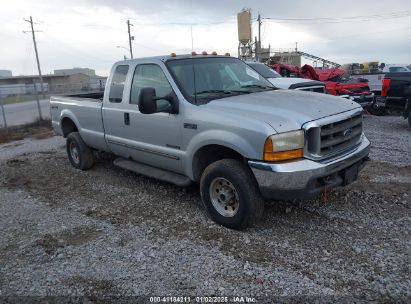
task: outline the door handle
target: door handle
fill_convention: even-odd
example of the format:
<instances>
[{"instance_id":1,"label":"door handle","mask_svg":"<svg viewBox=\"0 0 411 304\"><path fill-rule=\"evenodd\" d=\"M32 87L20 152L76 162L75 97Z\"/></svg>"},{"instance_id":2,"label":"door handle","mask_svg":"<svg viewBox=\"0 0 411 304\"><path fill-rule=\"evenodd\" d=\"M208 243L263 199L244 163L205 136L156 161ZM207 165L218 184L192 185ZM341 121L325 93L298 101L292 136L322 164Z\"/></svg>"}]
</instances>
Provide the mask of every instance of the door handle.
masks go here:
<instances>
[{"instance_id":1,"label":"door handle","mask_svg":"<svg viewBox=\"0 0 411 304\"><path fill-rule=\"evenodd\" d=\"M130 117L129 113L124 113L124 124L126 125L130 125Z\"/></svg>"}]
</instances>

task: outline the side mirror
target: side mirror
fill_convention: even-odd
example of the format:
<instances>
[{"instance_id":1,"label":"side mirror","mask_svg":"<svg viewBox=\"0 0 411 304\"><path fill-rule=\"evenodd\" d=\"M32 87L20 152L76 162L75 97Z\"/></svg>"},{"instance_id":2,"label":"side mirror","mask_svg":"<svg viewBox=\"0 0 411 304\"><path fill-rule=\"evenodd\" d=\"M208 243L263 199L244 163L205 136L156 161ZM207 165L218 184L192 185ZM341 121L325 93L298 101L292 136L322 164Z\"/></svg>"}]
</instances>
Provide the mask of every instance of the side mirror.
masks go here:
<instances>
[{"instance_id":1,"label":"side mirror","mask_svg":"<svg viewBox=\"0 0 411 304\"><path fill-rule=\"evenodd\" d=\"M148 88L142 88L140 92L138 104L140 112L143 114L151 114L161 112L167 112L173 114L178 114L178 102L176 102L176 98L173 92L163 97L156 97L156 92L154 88ZM162 103L157 101L165 101ZM168 104L164 104L164 102L168 102Z\"/></svg>"},{"instance_id":2,"label":"side mirror","mask_svg":"<svg viewBox=\"0 0 411 304\"><path fill-rule=\"evenodd\" d=\"M156 92L154 88L142 88L140 92L138 104L140 112L144 114L151 114L156 113L157 109L156 96Z\"/></svg>"}]
</instances>

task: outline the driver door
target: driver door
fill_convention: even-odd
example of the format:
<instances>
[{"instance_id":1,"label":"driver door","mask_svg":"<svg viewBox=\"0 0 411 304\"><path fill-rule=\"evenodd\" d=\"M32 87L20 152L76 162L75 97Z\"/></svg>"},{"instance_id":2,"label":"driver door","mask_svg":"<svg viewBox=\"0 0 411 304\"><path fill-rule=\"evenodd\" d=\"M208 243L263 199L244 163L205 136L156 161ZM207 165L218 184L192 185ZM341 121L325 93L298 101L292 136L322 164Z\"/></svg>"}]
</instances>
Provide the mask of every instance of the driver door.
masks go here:
<instances>
[{"instance_id":1,"label":"driver door","mask_svg":"<svg viewBox=\"0 0 411 304\"><path fill-rule=\"evenodd\" d=\"M127 139L129 152L130 157L136 161L144 163L160 168L174 171L181 172L181 128L182 124L181 115L163 112L151 114L143 114L139 111L138 104L141 88L154 88L158 97L166 96L174 91L162 68L156 64L140 64L136 66L132 80L129 102L123 106L129 114L129 125L124 130L124 135ZM157 102L157 109L164 109L165 110L169 108L169 101L160 99Z\"/></svg>"}]
</instances>

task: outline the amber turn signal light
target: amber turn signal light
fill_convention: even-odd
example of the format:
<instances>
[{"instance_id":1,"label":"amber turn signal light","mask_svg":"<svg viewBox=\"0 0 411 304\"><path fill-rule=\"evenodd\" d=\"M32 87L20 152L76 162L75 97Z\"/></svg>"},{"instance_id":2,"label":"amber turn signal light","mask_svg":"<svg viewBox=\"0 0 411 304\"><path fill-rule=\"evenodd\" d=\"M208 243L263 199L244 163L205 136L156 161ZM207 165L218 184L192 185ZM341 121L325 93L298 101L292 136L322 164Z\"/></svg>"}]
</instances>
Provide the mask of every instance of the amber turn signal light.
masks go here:
<instances>
[{"instance_id":1,"label":"amber turn signal light","mask_svg":"<svg viewBox=\"0 0 411 304\"><path fill-rule=\"evenodd\" d=\"M265 141L264 148L263 159L266 161L278 161L294 159L301 158L304 156L304 152L303 148L285 151L281 151L275 152L273 150L273 143L271 138L267 138L266 143Z\"/></svg>"}]
</instances>

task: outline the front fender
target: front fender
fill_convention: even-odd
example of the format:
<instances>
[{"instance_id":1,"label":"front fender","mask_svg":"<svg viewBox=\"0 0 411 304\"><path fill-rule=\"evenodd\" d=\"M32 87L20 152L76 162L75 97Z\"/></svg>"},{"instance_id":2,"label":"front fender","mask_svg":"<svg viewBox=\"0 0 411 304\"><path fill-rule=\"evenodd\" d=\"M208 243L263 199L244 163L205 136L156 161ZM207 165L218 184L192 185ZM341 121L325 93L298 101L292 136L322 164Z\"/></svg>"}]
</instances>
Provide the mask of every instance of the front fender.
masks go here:
<instances>
[{"instance_id":1,"label":"front fender","mask_svg":"<svg viewBox=\"0 0 411 304\"><path fill-rule=\"evenodd\" d=\"M183 162L184 171L192 180L194 177L192 165L193 159L196 152L203 147L210 145L218 145L232 149L247 159L261 159L263 151L263 147L265 139L260 139L256 137L252 142L239 135L229 131L219 130L208 130L197 135L192 139L187 147L187 151L186 156Z\"/></svg>"}]
</instances>

